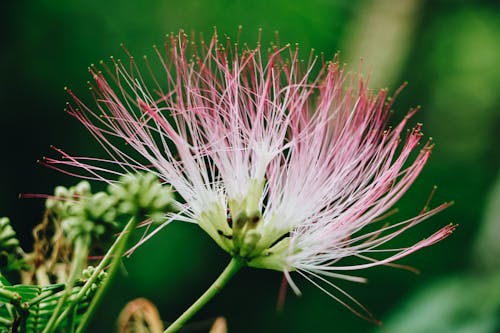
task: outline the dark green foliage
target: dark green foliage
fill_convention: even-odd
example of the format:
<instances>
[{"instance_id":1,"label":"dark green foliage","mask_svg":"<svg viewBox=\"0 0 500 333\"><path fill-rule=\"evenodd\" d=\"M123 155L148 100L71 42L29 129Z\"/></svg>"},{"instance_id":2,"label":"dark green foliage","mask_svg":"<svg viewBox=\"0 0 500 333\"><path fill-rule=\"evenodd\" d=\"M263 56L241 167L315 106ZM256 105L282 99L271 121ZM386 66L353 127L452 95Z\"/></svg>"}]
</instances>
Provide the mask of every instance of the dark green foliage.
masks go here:
<instances>
[{"instance_id":1,"label":"dark green foliage","mask_svg":"<svg viewBox=\"0 0 500 333\"><path fill-rule=\"evenodd\" d=\"M0 287L0 333L11 332L40 333L46 325L52 313L65 289L65 284L53 284L48 286L21 285L7 286ZM64 320L57 330L59 332L71 332L73 327L79 323L81 317L89 305L89 301L94 293L96 288L91 288L89 292L77 303L74 309ZM79 280L71 291L71 296L68 298L66 306L72 303L84 284L84 280Z\"/></svg>"}]
</instances>

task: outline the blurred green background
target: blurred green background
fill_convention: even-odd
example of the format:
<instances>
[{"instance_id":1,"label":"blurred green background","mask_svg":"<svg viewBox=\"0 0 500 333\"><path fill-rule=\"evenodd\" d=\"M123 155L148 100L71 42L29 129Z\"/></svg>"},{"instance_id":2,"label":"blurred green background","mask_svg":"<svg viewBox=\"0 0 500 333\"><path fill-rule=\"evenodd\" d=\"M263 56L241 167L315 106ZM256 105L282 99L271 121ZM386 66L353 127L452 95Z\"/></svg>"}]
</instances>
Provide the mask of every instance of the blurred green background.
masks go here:
<instances>
[{"instance_id":1,"label":"blurred green background","mask_svg":"<svg viewBox=\"0 0 500 333\"><path fill-rule=\"evenodd\" d=\"M0 98L2 110L0 125L0 144L2 155L0 166L0 215L10 217L27 249L31 241L30 229L41 219L43 202L31 199L18 200L18 193L51 193L54 185L73 185L78 180L36 165L35 161L50 152L49 145L53 144L74 155L94 155L103 153L80 124L62 111L68 98L62 87L69 86L81 95L86 94L87 66L111 55L122 55L121 42L135 55L153 54L151 44L161 44L165 33L182 29L210 34L213 28L234 37L240 24L244 27L241 39L252 45L256 41L258 28L262 28L265 42L274 39L274 30L279 30L281 42L298 42L305 55L312 47L330 57L339 49L342 61L350 64L351 68L372 72L371 88L389 87L392 91L405 81L410 82L395 104L397 119L411 107L422 104L423 110L413 119L424 123L424 133L433 137L436 145L433 155L416 184L398 205L401 217L418 214L434 184L439 186L433 204L454 199L455 205L428 221L400 240L401 244L417 241L449 222L460 223L459 229L448 240L406 258L403 262L421 270L420 276L393 268L377 268L358 272L369 279L369 284L338 283L383 321L388 332L500 332L500 183L499 178L500 134L500 7L497 1L405 0L356 1L340 0L171 1L149 0L140 1L64 0L4 1L1 21ZM91 332L109 332L114 330L117 315L126 302L142 295L156 303L164 320L173 320L214 280L229 259L201 229L178 223L168 227L124 262L122 273L109 293L92 326ZM288 295L284 311L275 311L281 275L275 272L245 269L200 313L186 332L207 332L209 320L219 315L227 316L230 332L380 332L384 331L356 317L319 290L297 277L303 296Z\"/></svg>"}]
</instances>

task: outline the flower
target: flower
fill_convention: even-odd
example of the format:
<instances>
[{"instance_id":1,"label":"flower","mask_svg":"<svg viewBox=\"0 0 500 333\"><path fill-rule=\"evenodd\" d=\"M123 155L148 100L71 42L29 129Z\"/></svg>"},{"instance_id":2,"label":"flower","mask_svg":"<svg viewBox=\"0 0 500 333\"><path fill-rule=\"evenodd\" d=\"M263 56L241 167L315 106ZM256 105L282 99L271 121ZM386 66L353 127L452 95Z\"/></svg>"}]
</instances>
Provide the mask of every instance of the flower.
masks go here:
<instances>
[{"instance_id":1,"label":"flower","mask_svg":"<svg viewBox=\"0 0 500 333\"><path fill-rule=\"evenodd\" d=\"M291 286L298 292L288 273L294 270L316 284L325 283L337 289L351 301L350 297L332 283L326 277L363 281L342 272L387 264L441 240L450 234L456 226L447 225L429 237L405 249L396 249L384 259L375 259L370 255L377 252L390 253L383 245L450 204L446 203L430 210L425 209L413 218L390 224L380 222L414 182L431 154L432 144L428 141L419 146L422 136L420 123L404 135L405 128L417 109L412 110L393 128L389 127L390 101L385 90L372 92L361 76L346 73L336 57L330 62L321 62L314 56L306 63L300 61L297 48L272 46L265 61L260 44L253 49L228 42L223 46L215 33L210 43L193 43L182 33L168 36L164 55L155 47L163 71L159 76L145 57L149 78L141 73L131 55L129 65L112 57L113 67L102 64L105 74L93 66L89 69L96 84L90 85L98 105L94 111L68 89L75 103L68 105L68 112L82 122L108 153L110 159L80 158L63 153L64 160L46 159L46 163L56 169L61 164L86 171L88 178L110 181L108 175L121 174L139 170L155 174L173 187L179 197L176 206L179 212L171 215L172 219L196 223L223 249L249 266L283 271ZM363 263L347 265L340 261L347 257L360 259ZM136 152L126 153L125 145ZM327 291L333 297L347 305L343 300Z\"/></svg>"}]
</instances>

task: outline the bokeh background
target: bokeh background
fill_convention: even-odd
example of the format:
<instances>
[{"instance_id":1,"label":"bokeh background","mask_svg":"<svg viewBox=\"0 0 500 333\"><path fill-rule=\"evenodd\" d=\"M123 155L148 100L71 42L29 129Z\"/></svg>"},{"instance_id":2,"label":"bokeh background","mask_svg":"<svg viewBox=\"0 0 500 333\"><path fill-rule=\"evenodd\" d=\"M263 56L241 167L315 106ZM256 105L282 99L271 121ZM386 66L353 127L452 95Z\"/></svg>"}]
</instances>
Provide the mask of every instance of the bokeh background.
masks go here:
<instances>
[{"instance_id":1,"label":"bokeh background","mask_svg":"<svg viewBox=\"0 0 500 333\"><path fill-rule=\"evenodd\" d=\"M195 1L150 0L136 1L100 0L70 1L62 0L14 1L4 0L1 5L0 100L1 113L0 124L0 215L10 217L27 250L32 240L30 230L42 217L43 201L17 198L19 193L51 193L54 185L73 185L78 180L36 165L36 160L51 152L49 146L53 144L75 155L101 154L91 136L76 121L62 111L68 98L62 87L69 86L81 95L86 94L87 66L111 55L123 55L119 45L123 42L134 55L153 54L152 44L161 44L165 34L181 28L210 35L215 25L220 33L236 36L238 26L243 25L242 39L251 45L256 42L258 29L262 28L265 42L272 40L277 29L282 42L298 43L306 56L312 47L330 57L340 49L342 61L356 70L371 72L371 88L387 87L393 91L404 81L410 82L395 104L397 119L411 107L421 105L422 109L413 120L423 122L425 134L433 137L436 145L433 155L415 186L398 205L402 217L418 213L434 185L439 185L432 202L436 204L454 199L455 205L428 221L400 240L401 244L419 240L446 223L460 223L459 229L444 242L413 255L403 261L421 270L419 275L392 268L376 268L359 273L369 279L369 284L338 283L383 321L387 332L500 332L500 182L499 178L500 134L500 7L497 1L407 0L313 0L301 1L279 0L239 0ZM136 297L147 297L157 305L164 320L172 321L214 280L229 259L201 229L180 223L171 225L124 262L122 273L110 291L90 330L94 332L112 332L121 307ZM210 320L219 315L227 316L230 332L380 332L384 330L355 316L313 286L296 278L304 296L298 297L289 292L283 312L276 311L276 301L282 276L275 272L245 269L197 316L185 332L207 332Z\"/></svg>"}]
</instances>

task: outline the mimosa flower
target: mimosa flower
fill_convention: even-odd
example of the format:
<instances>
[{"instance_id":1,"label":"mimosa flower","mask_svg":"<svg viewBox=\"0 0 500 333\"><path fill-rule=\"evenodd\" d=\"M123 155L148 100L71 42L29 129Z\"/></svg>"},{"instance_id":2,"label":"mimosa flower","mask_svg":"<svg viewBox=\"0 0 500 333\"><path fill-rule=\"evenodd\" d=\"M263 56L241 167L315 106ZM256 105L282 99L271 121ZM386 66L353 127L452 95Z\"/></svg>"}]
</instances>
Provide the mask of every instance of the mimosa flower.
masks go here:
<instances>
[{"instance_id":1,"label":"mimosa flower","mask_svg":"<svg viewBox=\"0 0 500 333\"><path fill-rule=\"evenodd\" d=\"M417 110L412 110L394 127L389 126L391 103L385 90L376 92L369 89L361 76L346 73L335 57L332 62L321 62L312 56L307 64L300 61L297 48L275 46L263 57L261 45L253 49L226 42L222 47L215 34L210 43L193 43L182 33L168 37L164 55L155 47L162 69L161 75L156 75L147 59L148 78L142 74L133 58L126 64L113 58L113 66L103 65L105 74L92 67L90 71L96 84L91 86L98 106L91 109L69 90L77 106L69 105L67 110L85 125L107 152L109 159L81 158L65 155L63 160L46 159L52 167L62 164L86 171L88 178L110 181L109 175L140 171L153 173L172 186L178 195L177 211L172 219L198 224L222 249L248 266L283 271L291 286L299 292L288 273L297 272L349 307L355 301L331 282L328 277L362 281L359 277L343 274L348 271L389 264L411 253L440 241L451 233L455 226L449 224L422 241L402 249L385 248L386 243L446 207L447 203L430 210L425 209L413 218L394 222L394 216L387 217L388 213L414 182L429 158L432 148L431 141L422 142L421 124L406 132L410 119ZM343 264L343 258L358 258L358 264ZM336 296L322 286L328 285L339 291ZM382 259L374 254L388 254Z\"/></svg>"}]
</instances>

